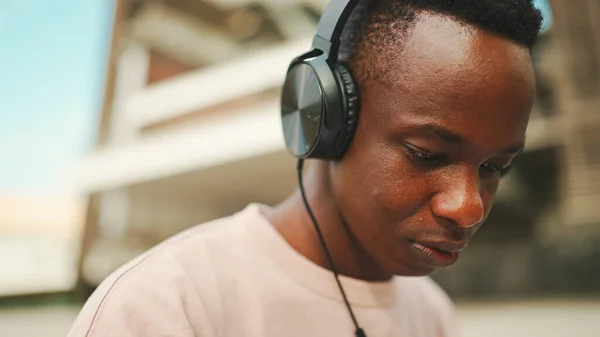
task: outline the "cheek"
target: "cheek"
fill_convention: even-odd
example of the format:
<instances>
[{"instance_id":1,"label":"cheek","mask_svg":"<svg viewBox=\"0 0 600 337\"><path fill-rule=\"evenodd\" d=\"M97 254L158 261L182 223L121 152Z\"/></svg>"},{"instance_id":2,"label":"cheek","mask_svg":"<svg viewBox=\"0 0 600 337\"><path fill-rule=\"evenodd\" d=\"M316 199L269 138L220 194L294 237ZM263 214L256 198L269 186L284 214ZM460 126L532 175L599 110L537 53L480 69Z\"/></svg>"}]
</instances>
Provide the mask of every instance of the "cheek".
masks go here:
<instances>
[{"instance_id":1,"label":"cheek","mask_svg":"<svg viewBox=\"0 0 600 337\"><path fill-rule=\"evenodd\" d=\"M485 217L486 219L491 210L494 203L496 194L499 186L499 180L495 179L495 180L483 183L480 192L484 206L485 210Z\"/></svg>"},{"instance_id":2,"label":"cheek","mask_svg":"<svg viewBox=\"0 0 600 337\"><path fill-rule=\"evenodd\" d=\"M401 222L422 207L427 201L427 182L421 177L417 177L410 163L405 156L381 142L375 144L366 144L356 149L340 163L336 188L341 210L353 231L363 232L367 226L372 235L385 232L396 231Z\"/></svg>"},{"instance_id":3,"label":"cheek","mask_svg":"<svg viewBox=\"0 0 600 337\"><path fill-rule=\"evenodd\" d=\"M426 203L429 196L427 180L421 175L417 175L410 162L401 154L392 152L388 152L387 157L388 159L384 166L373 169L373 176L378 180L372 184L371 193L371 198L382 213L386 215L387 220L398 223L415 213Z\"/></svg>"}]
</instances>

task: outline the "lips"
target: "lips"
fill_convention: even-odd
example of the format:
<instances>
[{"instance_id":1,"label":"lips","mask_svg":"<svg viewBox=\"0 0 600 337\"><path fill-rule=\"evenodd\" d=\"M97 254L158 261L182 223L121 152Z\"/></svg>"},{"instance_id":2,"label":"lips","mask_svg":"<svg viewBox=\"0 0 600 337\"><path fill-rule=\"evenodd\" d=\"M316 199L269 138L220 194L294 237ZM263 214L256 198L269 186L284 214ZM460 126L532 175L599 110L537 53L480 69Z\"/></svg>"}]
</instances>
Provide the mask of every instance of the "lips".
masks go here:
<instances>
[{"instance_id":1,"label":"lips","mask_svg":"<svg viewBox=\"0 0 600 337\"><path fill-rule=\"evenodd\" d=\"M452 266L458 261L460 253L466 246L466 243L458 242L440 241L436 242L414 241L410 243L417 256L425 263L438 268L444 268Z\"/></svg>"},{"instance_id":2,"label":"lips","mask_svg":"<svg viewBox=\"0 0 600 337\"><path fill-rule=\"evenodd\" d=\"M414 241L424 246L447 252L459 252L465 249L466 245L466 243L462 242L440 241L433 242L423 241Z\"/></svg>"}]
</instances>

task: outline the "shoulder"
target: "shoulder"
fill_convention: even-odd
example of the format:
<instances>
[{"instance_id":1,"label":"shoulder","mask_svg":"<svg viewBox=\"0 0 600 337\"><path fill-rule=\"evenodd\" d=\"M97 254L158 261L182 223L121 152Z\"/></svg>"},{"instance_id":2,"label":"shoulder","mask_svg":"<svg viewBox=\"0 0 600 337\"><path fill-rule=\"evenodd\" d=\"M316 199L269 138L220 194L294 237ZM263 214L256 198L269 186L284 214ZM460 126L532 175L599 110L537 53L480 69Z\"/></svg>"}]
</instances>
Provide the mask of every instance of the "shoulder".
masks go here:
<instances>
[{"instance_id":1,"label":"shoulder","mask_svg":"<svg viewBox=\"0 0 600 337\"><path fill-rule=\"evenodd\" d=\"M138 336L163 336L170 335L193 336L198 329L196 325L205 320L202 325L203 335L211 335L208 308L207 303L219 303L217 296L218 282L215 270L219 265L216 260L227 259L226 254L225 243L238 245L242 235L240 229L244 224L244 218L239 213L231 216L211 221L191 228L165 241L121 267L104 280L84 305L71 329L69 337ZM187 319L191 316L195 318L193 322ZM165 329L165 334L160 333Z\"/></svg>"},{"instance_id":2,"label":"shoulder","mask_svg":"<svg viewBox=\"0 0 600 337\"><path fill-rule=\"evenodd\" d=\"M105 279L86 302L74 323L68 336L79 337L101 337L114 335L127 336L162 336L158 333L150 332L160 326L168 326L183 336L190 335L191 327L178 317L185 317L183 310L177 303L180 296L179 290L185 282L185 277L177 262L171 258L157 251L150 254L145 254L125 265Z\"/></svg>"},{"instance_id":3,"label":"shoulder","mask_svg":"<svg viewBox=\"0 0 600 337\"><path fill-rule=\"evenodd\" d=\"M429 277L407 277L399 279L398 287L403 287L398 291L406 291L406 289L411 289L408 295L411 300L411 307L416 309L422 317L426 317L433 318L436 324L439 336L450 337L458 336L458 324L456 310L454 303L450 297L434 280Z\"/></svg>"}]
</instances>

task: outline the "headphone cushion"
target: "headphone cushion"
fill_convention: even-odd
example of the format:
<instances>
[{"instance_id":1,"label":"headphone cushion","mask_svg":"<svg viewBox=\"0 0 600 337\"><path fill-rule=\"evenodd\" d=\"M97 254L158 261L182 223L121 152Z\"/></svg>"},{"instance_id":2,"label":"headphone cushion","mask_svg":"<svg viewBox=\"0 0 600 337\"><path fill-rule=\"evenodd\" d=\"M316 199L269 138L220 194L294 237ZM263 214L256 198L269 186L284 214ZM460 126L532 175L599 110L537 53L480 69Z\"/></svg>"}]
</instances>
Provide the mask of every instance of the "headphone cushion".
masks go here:
<instances>
[{"instance_id":1,"label":"headphone cushion","mask_svg":"<svg viewBox=\"0 0 600 337\"><path fill-rule=\"evenodd\" d=\"M342 95L344 111L345 127L339 136L333 151L333 155L334 159L340 159L350 145L357 127L360 107L359 96L357 87L351 74L347 67L337 62L334 67L335 74L338 79Z\"/></svg>"}]
</instances>

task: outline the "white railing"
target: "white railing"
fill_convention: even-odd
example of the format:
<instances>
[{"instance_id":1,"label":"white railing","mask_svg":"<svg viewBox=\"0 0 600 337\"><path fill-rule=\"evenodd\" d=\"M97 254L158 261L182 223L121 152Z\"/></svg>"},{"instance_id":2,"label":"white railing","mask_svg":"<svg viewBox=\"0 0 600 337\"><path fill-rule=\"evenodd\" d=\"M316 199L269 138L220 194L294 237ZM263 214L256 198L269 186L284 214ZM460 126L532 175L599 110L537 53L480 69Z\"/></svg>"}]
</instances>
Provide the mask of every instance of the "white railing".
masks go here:
<instances>
[{"instance_id":1,"label":"white railing","mask_svg":"<svg viewBox=\"0 0 600 337\"><path fill-rule=\"evenodd\" d=\"M298 40L224 64L188 73L154 85L144 90L132 94L124 103L121 113L126 114L131 126L139 129L152 124L169 120L203 109L248 96L281 86L288 65L291 59L306 50L310 45L310 38Z\"/></svg>"},{"instance_id":2,"label":"white railing","mask_svg":"<svg viewBox=\"0 0 600 337\"><path fill-rule=\"evenodd\" d=\"M154 135L114 149L108 148L91 155L78 164L71 178L72 187L75 193L90 193L111 189L161 178L254 157L283 150L285 149L280 123L279 100L275 98L219 116L213 116L202 122L191 125L177 131Z\"/></svg>"}]
</instances>

